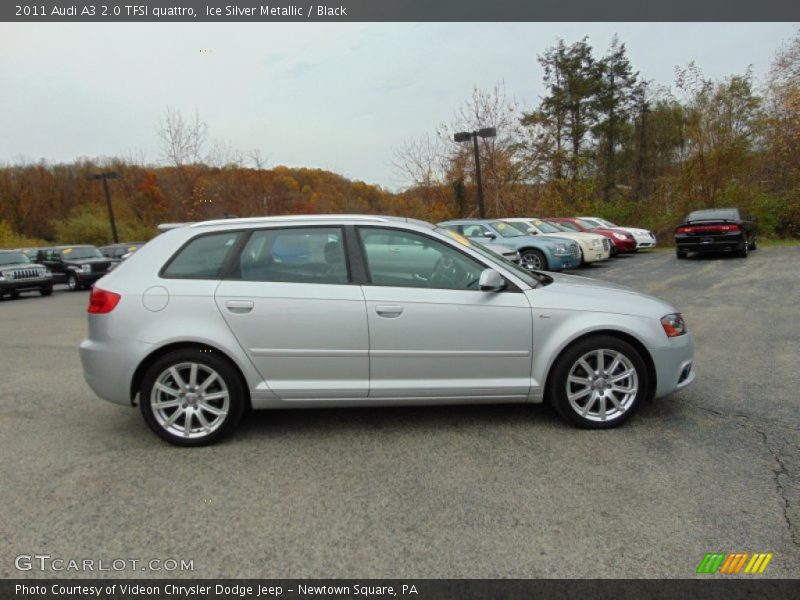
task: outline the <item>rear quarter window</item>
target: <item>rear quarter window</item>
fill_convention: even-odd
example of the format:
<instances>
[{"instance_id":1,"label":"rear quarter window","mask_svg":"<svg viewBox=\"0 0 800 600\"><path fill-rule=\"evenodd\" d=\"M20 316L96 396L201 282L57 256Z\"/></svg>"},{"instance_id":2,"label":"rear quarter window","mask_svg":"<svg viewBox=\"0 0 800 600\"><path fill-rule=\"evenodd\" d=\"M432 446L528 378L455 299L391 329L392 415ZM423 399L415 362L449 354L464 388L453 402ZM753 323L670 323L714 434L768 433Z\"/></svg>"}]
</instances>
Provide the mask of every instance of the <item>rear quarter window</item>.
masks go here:
<instances>
[{"instance_id":1,"label":"rear quarter window","mask_svg":"<svg viewBox=\"0 0 800 600\"><path fill-rule=\"evenodd\" d=\"M201 235L193 239L183 246L172 258L162 270L161 276L167 278L190 278L204 279L220 277L222 269L227 257L234 247L241 234L240 232L225 232Z\"/></svg>"}]
</instances>

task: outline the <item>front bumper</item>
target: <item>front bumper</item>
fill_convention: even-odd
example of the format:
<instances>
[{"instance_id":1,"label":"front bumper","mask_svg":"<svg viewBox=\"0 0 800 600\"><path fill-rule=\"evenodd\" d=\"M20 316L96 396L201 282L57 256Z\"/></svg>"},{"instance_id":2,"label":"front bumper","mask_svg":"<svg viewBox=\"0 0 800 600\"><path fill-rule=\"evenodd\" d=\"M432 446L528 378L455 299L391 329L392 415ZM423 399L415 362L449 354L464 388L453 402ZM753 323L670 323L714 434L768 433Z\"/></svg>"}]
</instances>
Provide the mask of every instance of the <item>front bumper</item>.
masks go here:
<instances>
[{"instance_id":1,"label":"front bumper","mask_svg":"<svg viewBox=\"0 0 800 600\"><path fill-rule=\"evenodd\" d=\"M652 248L657 245L656 239L648 236L636 236L635 239L637 249L641 249Z\"/></svg>"},{"instance_id":2,"label":"front bumper","mask_svg":"<svg viewBox=\"0 0 800 600\"><path fill-rule=\"evenodd\" d=\"M108 273L108 271L100 272L90 272L86 273L79 271L73 271L78 281L82 285L87 285L94 284L98 280Z\"/></svg>"},{"instance_id":3,"label":"front bumper","mask_svg":"<svg viewBox=\"0 0 800 600\"><path fill-rule=\"evenodd\" d=\"M583 256L583 260L588 263L602 261L608 259L610 256L610 250L598 249L592 248L588 249L584 247L582 248Z\"/></svg>"},{"instance_id":4,"label":"front bumper","mask_svg":"<svg viewBox=\"0 0 800 600\"><path fill-rule=\"evenodd\" d=\"M52 276L35 278L23 279L16 280L14 279L6 279L0 282L0 293L35 291L52 288L53 284Z\"/></svg>"},{"instance_id":5,"label":"front bumper","mask_svg":"<svg viewBox=\"0 0 800 600\"><path fill-rule=\"evenodd\" d=\"M577 259L571 255L557 255L551 254L548 258L549 266L551 271L559 271L567 269L577 268L580 263L580 254Z\"/></svg>"},{"instance_id":6,"label":"front bumper","mask_svg":"<svg viewBox=\"0 0 800 600\"><path fill-rule=\"evenodd\" d=\"M667 346L649 350L653 361L656 373L656 384L655 397L659 398L684 388L691 384L695 378L693 350L694 343L691 332L681 336L670 338Z\"/></svg>"}]
</instances>

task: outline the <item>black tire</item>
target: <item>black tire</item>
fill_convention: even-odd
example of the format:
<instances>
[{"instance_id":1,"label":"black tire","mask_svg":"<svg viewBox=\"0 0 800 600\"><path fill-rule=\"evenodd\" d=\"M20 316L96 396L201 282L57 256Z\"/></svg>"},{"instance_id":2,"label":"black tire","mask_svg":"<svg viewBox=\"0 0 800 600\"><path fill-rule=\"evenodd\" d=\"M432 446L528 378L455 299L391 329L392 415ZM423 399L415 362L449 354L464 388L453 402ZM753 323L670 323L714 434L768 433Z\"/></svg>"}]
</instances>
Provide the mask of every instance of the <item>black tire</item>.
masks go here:
<instances>
[{"instance_id":1,"label":"black tire","mask_svg":"<svg viewBox=\"0 0 800 600\"><path fill-rule=\"evenodd\" d=\"M53 292L53 288L52 286L44 288L41 288L40 291L41 296L45 297L47 296L51 296Z\"/></svg>"},{"instance_id":2,"label":"black tire","mask_svg":"<svg viewBox=\"0 0 800 600\"><path fill-rule=\"evenodd\" d=\"M680 247L676 247L676 255L677 259L687 259L688 255L688 252L679 248Z\"/></svg>"},{"instance_id":3,"label":"black tire","mask_svg":"<svg viewBox=\"0 0 800 600\"><path fill-rule=\"evenodd\" d=\"M69 273L66 282L68 287L70 291L78 291L81 287L78 281L77 276L73 273Z\"/></svg>"},{"instance_id":4,"label":"black tire","mask_svg":"<svg viewBox=\"0 0 800 600\"><path fill-rule=\"evenodd\" d=\"M749 255L750 243L749 239L745 238L743 242L741 247L737 250L737 256L743 258L747 258Z\"/></svg>"},{"instance_id":5,"label":"black tire","mask_svg":"<svg viewBox=\"0 0 800 600\"><path fill-rule=\"evenodd\" d=\"M646 365L640 353L630 344L616 337L605 335L596 335L579 340L564 350L553 365L546 390L546 398L560 416L574 425L588 429L606 429L615 427L627 421L638 409L648 394L649 386L649 377ZM607 407L611 407L612 416L606 420L597 420L581 415L575 407L570 403L567 392L568 386L567 379L573 367L577 365L580 358L600 349L618 353L625 357L635 371L635 377L637 382L636 393L627 400L623 398L624 410L616 412L613 406L604 399L602 401ZM592 401L592 406L598 403L597 399ZM590 391L595 389L588 383ZM606 355L605 363L611 357ZM619 396L614 397L619 403ZM619 374L618 367L614 371ZM612 366L606 363L607 368Z\"/></svg>"},{"instance_id":6,"label":"black tire","mask_svg":"<svg viewBox=\"0 0 800 600\"><path fill-rule=\"evenodd\" d=\"M750 251L757 250L757 239L755 235L754 235L750 241L750 248L748 249L752 250Z\"/></svg>"},{"instance_id":7,"label":"black tire","mask_svg":"<svg viewBox=\"0 0 800 600\"><path fill-rule=\"evenodd\" d=\"M548 270L548 264L545 255L540 251L536 249L526 249L520 253L520 265L529 270ZM528 264L534 265L537 264L542 266L528 266Z\"/></svg>"},{"instance_id":8,"label":"black tire","mask_svg":"<svg viewBox=\"0 0 800 600\"><path fill-rule=\"evenodd\" d=\"M242 416L246 402L245 392L242 380L238 372L228 359L212 351L200 347L173 351L160 358L149 368L144 377L140 389L140 408L145 421L152 431L161 438L175 445L182 446L201 446L215 443L227 435L236 427ZM206 367L216 372L221 382L212 384L211 390L228 389L228 403L227 412L213 431L199 437L184 437L175 433L160 423L152 405L152 394L156 381L169 369L185 363L195 363ZM175 421L175 425L182 421L186 424L186 416L179 416ZM190 425L198 421L196 417L189 417ZM175 412L181 411L186 404L175 408ZM200 408L195 408L195 412L200 412Z\"/></svg>"}]
</instances>

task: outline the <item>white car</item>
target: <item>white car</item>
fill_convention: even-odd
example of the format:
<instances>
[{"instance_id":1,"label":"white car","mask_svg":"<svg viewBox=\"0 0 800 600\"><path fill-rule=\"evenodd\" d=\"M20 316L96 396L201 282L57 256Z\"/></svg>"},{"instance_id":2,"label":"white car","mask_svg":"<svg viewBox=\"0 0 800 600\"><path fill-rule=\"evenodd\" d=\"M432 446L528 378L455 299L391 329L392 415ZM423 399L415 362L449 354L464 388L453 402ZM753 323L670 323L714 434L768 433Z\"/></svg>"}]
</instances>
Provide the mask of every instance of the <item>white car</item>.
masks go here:
<instances>
[{"instance_id":1,"label":"white car","mask_svg":"<svg viewBox=\"0 0 800 600\"><path fill-rule=\"evenodd\" d=\"M562 230L551 224L539 219L531 218L509 218L503 220L523 232L538 235L571 239L577 242L580 246L582 262L588 263L605 260L610 257L610 242L607 237L597 234Z\"/></svg>"},{"instance_id":2,"label":"white car","mask_svg":"<svg viewBox=\"0 0 800 600\"><path fill-rule=\"evenodd\" d=\"M651 248L655 247L657 243L656 236L650 231L645 229L619 226L607 220L597 217L576 217L579 219L593 223L598 227L617 229L629 232L633 236L637 243L637 250L645 248Z\"/></svg>"}]
</instances>

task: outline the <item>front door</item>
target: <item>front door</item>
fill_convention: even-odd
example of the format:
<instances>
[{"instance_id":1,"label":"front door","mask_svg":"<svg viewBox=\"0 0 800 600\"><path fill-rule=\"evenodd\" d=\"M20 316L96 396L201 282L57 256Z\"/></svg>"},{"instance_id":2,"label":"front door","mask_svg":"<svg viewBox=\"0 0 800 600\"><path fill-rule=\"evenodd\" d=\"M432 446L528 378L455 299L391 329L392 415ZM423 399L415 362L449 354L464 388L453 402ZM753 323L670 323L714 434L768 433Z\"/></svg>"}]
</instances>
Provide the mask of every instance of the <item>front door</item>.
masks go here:
<instances>
[{"instance_id":1,"label":"front door","mask_svg":"<svg viewBox=\"0 0 800 600\"><path fill-rule=\"evenodd\" d=\"M477 282L486 266L450 245L422 234L380 227L358 227L370 283L363 286L369 326L370 356L370 397L405 400L409 399L499 401L519 401L527 398L531 384L532 315L530 305L524 293L517 291L481 292Z\"/></svg>"}]
</instances>

